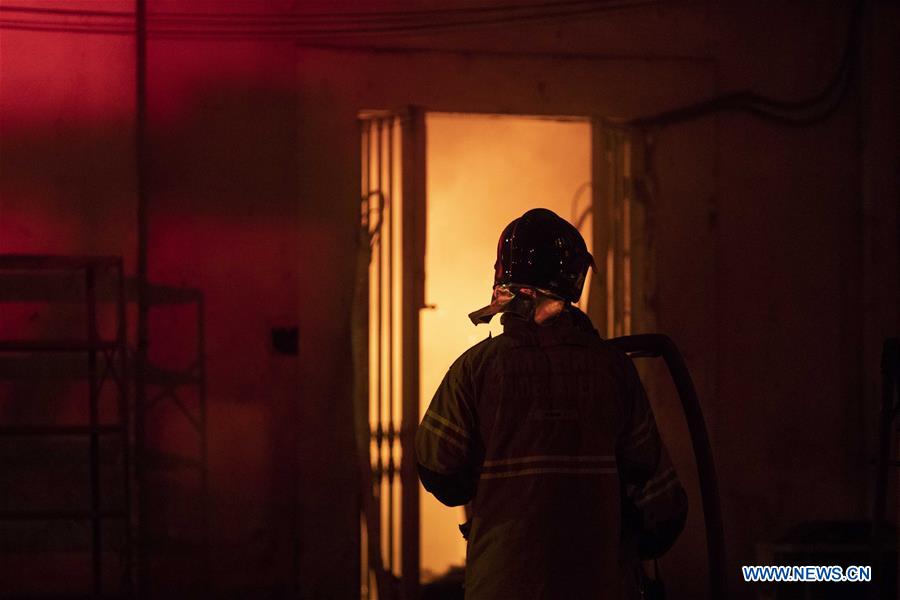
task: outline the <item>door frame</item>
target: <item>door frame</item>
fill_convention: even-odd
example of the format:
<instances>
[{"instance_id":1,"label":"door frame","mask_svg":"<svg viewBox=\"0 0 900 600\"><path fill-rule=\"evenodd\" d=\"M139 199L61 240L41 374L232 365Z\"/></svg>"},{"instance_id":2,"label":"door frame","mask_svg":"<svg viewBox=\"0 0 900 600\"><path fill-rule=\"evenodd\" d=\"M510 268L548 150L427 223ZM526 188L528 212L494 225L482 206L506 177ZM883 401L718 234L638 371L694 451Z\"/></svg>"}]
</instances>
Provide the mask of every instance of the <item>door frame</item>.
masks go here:
<instances>
[{"instance_id":1,"label":"door frame","mask_svg":"<svg viewBox=\"0 0 900 600\"><path fill-rule=\"evenodd\" d=\"M420 493L415 453L415 435L420 417L420 311L425 308L425 262L427 226L427 113L450 113L414 105L398 110L372 110L359 112L362 126L370 119L396 119L400 126L399 198L386 198L382 189L373 189L369 181L372 157L371 150L364 150L362 212L364 220L371 215L370 203L376 195L382 205L400 202L400 340L400 368L401 422L399 429L400 457L400 531L399 536L400 576L393 571L390 558L385 566L381 547L368 546L369 568L376 571L376 581L381 595L394 595L403 600L417 599L420 573ZM591 281L589 313L601 334L631 333L619 324L624 313L622 288L626 279L619 274L623 258L622 234L628 234L645 224L630 223L629 232L623 229L622 210L632 199L626 191L635 187L626 182L631 173L622 172L623 166L635 163L624 155L639 145L630 143L634 137L625 130L612 126L605 120L587 115L557 116L503 113L502 116L584 122L591 123L591 206L594 252L600 265ZM382 511L375 500L375 511L364 494L362 507L368 519L378 519L371 527L379 538L389 537L388 552L392 554L394 531L385 531L380 522ZM368 430L368 436L376 440L376 451L381 455L383 433L380 417L375 431ZM363 474L364 487L380 483L380 472L373 477ZM369 337L371 329L366 326L366 342L361 346L371 353ZM393 423L389 423L388 442L393 453ZM467 111L459 114L495 115L499 113ZM377 160L381 161L381 135L379 130ZM365 398L371 402L366 374ZM372 465L366 445L366 464ZM378 164L379 186L382 166ZM372 365L372 357L367 355L367 364ZM617 276L607 277L611 270ZM394 175L389 166L389 178ZM610 223L617 229L611 232Z\"/></svg>"}]
</instances>

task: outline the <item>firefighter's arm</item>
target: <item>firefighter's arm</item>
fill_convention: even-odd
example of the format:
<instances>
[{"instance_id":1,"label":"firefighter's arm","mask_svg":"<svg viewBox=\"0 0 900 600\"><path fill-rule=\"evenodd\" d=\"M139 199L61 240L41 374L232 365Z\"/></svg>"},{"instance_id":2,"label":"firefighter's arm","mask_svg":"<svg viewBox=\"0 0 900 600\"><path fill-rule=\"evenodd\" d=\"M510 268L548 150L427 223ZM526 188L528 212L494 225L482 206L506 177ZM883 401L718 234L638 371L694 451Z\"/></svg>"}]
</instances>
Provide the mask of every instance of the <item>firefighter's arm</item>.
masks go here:
<instances>
[{"instance_id":1,"label":"firefighter's arm","mask_svg":"<svg viewBox=\"0 0 900 600\"><path fill-rule=\"evenodd\" d=\"M687 515L687 497L658 432L654 417L642 385L633 364L629 359L626 366L626 396L627 400L625 425L619 443L617 458L620 475L625 491L624 517L636 525L638 532L638 551L641 559L647 559L659 557L671 548L684 527Z\"/></svg>"},{"instance_id":2,"label":"firefighter's arm","mask_svg":"<svg viewBox=\"0 0 900 600\"><path fill-rule=\"evenodd\" d=\"M477 478L476 452L477 444L477 432L474 413L474 388L465 361L461 358L455 362L443 379L422 419L416 434L416 448L419 476L424 487L446 506L457 506L465 504L474 497Z\"/></svg>"}]
</instances>

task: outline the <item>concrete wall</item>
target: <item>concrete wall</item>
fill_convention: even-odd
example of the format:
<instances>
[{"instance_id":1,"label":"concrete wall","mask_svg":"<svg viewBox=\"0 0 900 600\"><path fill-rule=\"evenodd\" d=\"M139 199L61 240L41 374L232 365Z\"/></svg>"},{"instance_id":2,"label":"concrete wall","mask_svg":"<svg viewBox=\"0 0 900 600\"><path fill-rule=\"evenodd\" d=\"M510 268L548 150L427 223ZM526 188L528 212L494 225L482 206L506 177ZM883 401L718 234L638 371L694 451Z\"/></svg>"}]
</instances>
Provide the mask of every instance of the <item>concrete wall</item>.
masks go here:
<instances>
[{"instance_id":1,"label":"concrete wall","mask_svg":"<svg viewBox=\"0 0 900 600\"><path fill-rule=\"evenodd\" d=\"M747 88L782 98L804 98L825 84L841 54L849 7L843 3L737 2L621 10L603 16L432 34L348 40L343 49L267 41L151 40L148 50L151 153L149 267L152 281L200 290L205 300L212 488L213 580L219 590L299 589L304 597L349 597L354 594L358 528L350 395L350 308L358 208L357 110L415 105L434 110L631 117L693 102L715 93ZM658 327L679 342L697 381L711 433L721 481L733 598L751 598L753 590L737 582L738 565L753 562L756 542L772 540L797 521L815 518L861 518L868 512L867 442L877 394L877 356L881 337L898 334L897 121L897 10L892 5L872 3L863 84L855 83L836 115L811 129L788 129L731 112L672 127L655 134L653 160ZM0 43L0 252L120 253L133 274L135 247L133 41L130 37L3 31ZM704 565L697 495L688 531L664 566L675 597L699 598ZM181 339L190 317L158 309L151 320L150 357L175 364L184 357ZM695 478L672 396L663 392L654 402L687 482ZM297 359L275 354L267 343L271 326L299 325L301 353ZM193 576L175 556L156 566L158 590L185 585ZM287 11L288 2L252 3L253 11ZM242 6L190 3L196 10L236 11ZM366 9L406 6L387 2Z\"/></svg>"}]
</instances>

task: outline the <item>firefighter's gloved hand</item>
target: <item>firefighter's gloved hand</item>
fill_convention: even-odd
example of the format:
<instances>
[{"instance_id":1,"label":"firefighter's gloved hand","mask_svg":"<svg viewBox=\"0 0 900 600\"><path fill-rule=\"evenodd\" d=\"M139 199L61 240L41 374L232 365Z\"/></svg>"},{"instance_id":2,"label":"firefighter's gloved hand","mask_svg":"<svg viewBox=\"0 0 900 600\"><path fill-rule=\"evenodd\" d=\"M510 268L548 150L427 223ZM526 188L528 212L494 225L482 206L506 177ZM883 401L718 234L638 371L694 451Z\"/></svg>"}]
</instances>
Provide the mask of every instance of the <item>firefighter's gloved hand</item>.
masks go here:
<instances>
[{"instance_id":1,"label":"firefighter's gloved hand","mask_svg":"<svg viewBox=\"0 0 900 600\"><path fill-rule=\"evenodd\" d=\"M664 585L659 573L658 564L654 559L653 564L653 576L648 575L646 569L643 564L639 564L636 568L639 596L640 600L665 600L666 594Z\"/></svg>"}]
</instances>

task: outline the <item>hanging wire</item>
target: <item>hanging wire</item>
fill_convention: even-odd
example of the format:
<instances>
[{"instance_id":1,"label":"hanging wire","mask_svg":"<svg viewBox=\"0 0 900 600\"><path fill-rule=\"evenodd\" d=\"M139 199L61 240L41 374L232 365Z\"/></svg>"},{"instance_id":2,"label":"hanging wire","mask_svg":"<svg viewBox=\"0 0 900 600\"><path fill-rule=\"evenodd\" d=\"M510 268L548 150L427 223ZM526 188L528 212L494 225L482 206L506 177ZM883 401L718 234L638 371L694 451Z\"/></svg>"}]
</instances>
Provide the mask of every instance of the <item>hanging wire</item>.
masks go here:
<instances>
[{"instance_id":1,"label":"hanging wire","mask_svg":"<svg viewBox=\"0 0 900 600\"><path fill-rule=\"evenodd\" d=\"M570 0L566 1L429 9L381 11L356 11L322 12L300 11L288 13L216 12L156 12L152 15L159 18L192 19L259 19L268 20L277 19L281 21L293 19L310 22L315 20L348 22L356 20L371 21L385 20L390 21L408 18L430 18L463 15L512 12L535 10L575 8L620 5L629 5L628 1L596 0ZM132 11L104 11L85 9L71 9L47 7L7 6L0 6L0 12L45 14L77 16L133 17Z\"/></svg>"},{"instance_id":2,"label":"hanging wire","mask_svg":"<svg viewBox=\"0 0 900 600\"><path fill-rule=\"evenodd\" d=\"M575 226L580 231L587 217L592 209L592 203L588 201L588 205L581 211L578 210L579 201L585 191L586 191L592 187L592 182L588 180L577 187L573 195L571 202L571 221Z\"/></svg>"},{"instance_id":3,"label":"hanging wire","mask_svg":"<svg viewBox=\"0 0 900 600\"><path fill-rule=\"evenodd\" d=\"M824 121L839 109L850 88L855 75L861 43L861 31L865 0L852 0L844 50L840 61L828 83L818 92L804 99L793 101L782 100L764 96L751 91L742 91L725 94L694 104L618 123L622 126L645 130L662 128L674 124L693 120L721 112L742 112L784 126L799 128L808 127Z\"/></svg>"},{"instance_id":4,"label":"hanging wire","mask_svg":"<svg viewBox=\"0 0 900 600\"><path fill-rule=\"evenodd\" d=\"M380 11L348 11L319 13L303 11L285 14L259 13L155 13L161 18L180 18L189 17L220 19L234 18L245 19L279 20L290 19L309 22L319 21L360 22L386 21L390 22L420 18L430 19L495 13L496 14L546 10L589 8L599 8L606 9L635 4L634 0L572 0L566 1L523 4L462 7L435 9Z\"/></svg>"}]
</instances>

